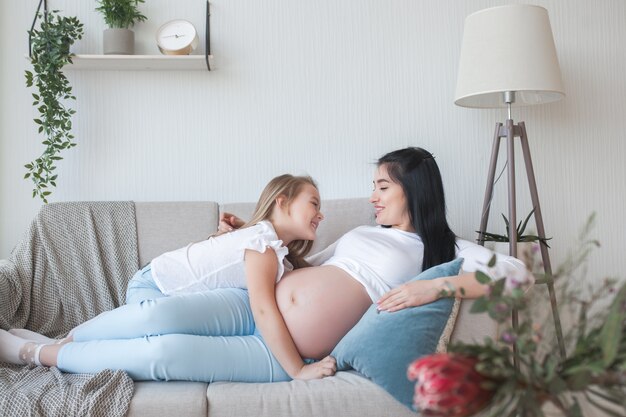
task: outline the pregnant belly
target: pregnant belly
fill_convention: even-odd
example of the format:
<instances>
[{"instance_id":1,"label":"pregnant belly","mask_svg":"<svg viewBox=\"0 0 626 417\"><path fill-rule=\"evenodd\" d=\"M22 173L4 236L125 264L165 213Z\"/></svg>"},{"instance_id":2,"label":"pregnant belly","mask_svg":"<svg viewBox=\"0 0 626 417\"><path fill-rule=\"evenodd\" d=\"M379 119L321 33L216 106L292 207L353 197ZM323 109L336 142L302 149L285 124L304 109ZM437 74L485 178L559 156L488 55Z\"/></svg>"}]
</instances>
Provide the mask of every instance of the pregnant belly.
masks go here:
<instances>
[{"instance_id":1,"label":"pregnant belly","mask_svg":"<svg viewBox=\"0 0 626 417\"><path fill-rule=\"evenodd\" d=\"M279 282L276 288L276 298L279 308L296 346L301 355L305 358L320 359L329 354L338 342L358 321L372 302L364 287L347 273L336 266L320 266L300 269L286 274Z\"/></svg>"}]
</instances>

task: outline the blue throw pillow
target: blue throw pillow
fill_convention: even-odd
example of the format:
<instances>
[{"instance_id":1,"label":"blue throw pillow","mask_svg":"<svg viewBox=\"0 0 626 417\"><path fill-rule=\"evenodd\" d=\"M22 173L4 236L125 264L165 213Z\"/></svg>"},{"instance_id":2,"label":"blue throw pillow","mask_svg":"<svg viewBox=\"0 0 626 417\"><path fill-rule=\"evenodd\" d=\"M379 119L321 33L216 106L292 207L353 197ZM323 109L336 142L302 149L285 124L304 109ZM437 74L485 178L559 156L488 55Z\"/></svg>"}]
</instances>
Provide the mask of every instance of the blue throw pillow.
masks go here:
<instances>
[{"instance_id":1,"label":"blue throw pillow","mask_svg":"<svg viewBox=\"0 0 626 417\"><path fill-rule=\"evenodd\" d=\"M354 369L364 375L383 388L407 407L412 408L414 384L407 379L407 369L410 363L421 356L435 352L439 340L446 325L454 304L454 298L442 298L432 303L389 313L385 312L377 313L375 304L371 306L361 319L340 341L331 354L337 359L337 370ZM433 267L419 274L414 280L426 280L440 277L457 275L463 262L462 257L449 262Z\"/></svg>"}]
</instances>

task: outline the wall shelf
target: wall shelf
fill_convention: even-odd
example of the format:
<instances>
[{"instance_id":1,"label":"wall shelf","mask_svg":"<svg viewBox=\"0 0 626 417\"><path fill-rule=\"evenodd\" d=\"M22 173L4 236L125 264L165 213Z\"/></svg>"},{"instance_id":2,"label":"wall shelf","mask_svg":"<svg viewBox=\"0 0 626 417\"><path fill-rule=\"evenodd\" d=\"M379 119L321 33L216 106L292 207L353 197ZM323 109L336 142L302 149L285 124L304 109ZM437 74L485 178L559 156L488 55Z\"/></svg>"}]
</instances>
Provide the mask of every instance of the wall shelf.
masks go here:
<instances>
[{"instance_id":1,"label":"wall shelf","mask_svg":"<svg viewBox=\"0 0 626 417\"><path fill-rule=\"evenodd\" d=\"M210 8L209 0L206 0L205 27L205 50L204 55L90 55L84 54L76 55L72 58L73 64L67 65L63 69L72 70L151 70L155 71L170 70L206 70L211 71L212 57L210 47ZM47 16L48 10L47 0L40 0L29 34L29 53L26 59L30 59L32 52L32 38L31 34L40 15L39 12L43 4L44 7L44 15Z\"/></svg>"},{"instance_id":2,"label":"wall shelf","mask_svg":"<svg viewBox=\"0 0 626 417\"><path fill-rule=\"evenodd\" d=\"M172 55L85 55L79 54L72 58L73 64L65 66L65 69L70 70L151 70L155 71L164 70L207 70L207 65L204 55L180 55L176 56ZM213 57L209 54L208 58L210 63Z\"/></svg>"}]
</instances>

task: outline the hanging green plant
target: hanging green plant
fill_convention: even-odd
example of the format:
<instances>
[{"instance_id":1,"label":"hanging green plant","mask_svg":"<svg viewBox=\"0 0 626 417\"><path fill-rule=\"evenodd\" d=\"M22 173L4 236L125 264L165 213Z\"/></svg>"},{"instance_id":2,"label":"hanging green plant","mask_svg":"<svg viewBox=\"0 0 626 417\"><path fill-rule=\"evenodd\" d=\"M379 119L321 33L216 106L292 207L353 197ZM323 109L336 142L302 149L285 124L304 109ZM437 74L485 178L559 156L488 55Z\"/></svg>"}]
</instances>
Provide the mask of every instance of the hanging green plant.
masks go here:
<instances>
[{"instance_id":1,"label":"hanging green plant","mask_svg":"<svg viewBox=\"0 0 626 417\"><path fill-rule=\"evenodd\" d=\"M28 171L23 178L31 178L34 184L33 197L39 196L47 204L47 198L51 193L49 186L56 187L55 162L61 160L61 151L75 146L71 132L72 125L71 117L76 111L64 105L66 100L75 100L70 83L62 71L63 66L71 62L70 46L83 35L83 24L75 17L58 16L58 10L39 14L40 25L39 29L33 28L29 33L31 40L31 59L33 71L25 71L27 87L35 86L39 93L32 93L34 100L33 104L41 115L33 121L39 126L38 133L43 133L45 150L40 157L25 166Z\"/></svg>"}]
</instances>

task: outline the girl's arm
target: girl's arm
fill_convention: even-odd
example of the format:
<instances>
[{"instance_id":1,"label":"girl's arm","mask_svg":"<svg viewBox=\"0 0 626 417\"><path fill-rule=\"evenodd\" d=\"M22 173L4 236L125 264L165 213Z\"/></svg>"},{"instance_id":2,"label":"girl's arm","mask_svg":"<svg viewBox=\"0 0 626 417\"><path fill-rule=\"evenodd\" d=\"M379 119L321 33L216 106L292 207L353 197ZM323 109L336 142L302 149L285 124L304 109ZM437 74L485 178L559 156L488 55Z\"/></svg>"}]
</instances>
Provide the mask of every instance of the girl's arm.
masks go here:
<instances>
[{"instance_id":1,"label":"girl's arm","mask_svg":"<svg viewBox=\"0 0 626 417\"><path fill-rule=\"evenodd\" d=\"M285 371L294 379L315 379L334 375L336 367L334 358L329 356L316 363L305 365L294 343L276 303L275 294L275 283L278 265L276 255L272 248L268 248L262 253L252 250L245 250L245 270L251 306L256 325L260 330L265 341L272 352Z\"/></svg>"},{"instance_id":2,"label":"girl's arm","mask_svg":"<svg viewBox=\"0 0 626 417\"><path fill-rule=\"evenodd\" d=\"M435 301L443 295L464 298L477 298L484 295L488 286L479 283L476 279L476 271L481 270L494 279L502 278L510 271L524 272L526 268L523 262L511 256L496 254L496 264L492 271L488 270L487 265L495 252L467 241L458 239L458 250L456 256L464 258L463 269L464 273L455 276L438 278L431 280L419 280L406 283L386 293L377 303L379 310L390 312L425 304Z\"/></svg>"}]
</instances>

